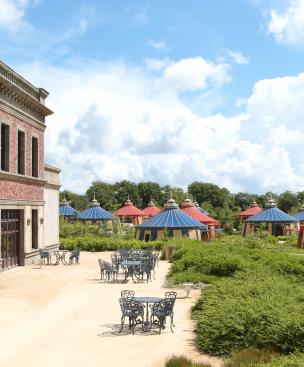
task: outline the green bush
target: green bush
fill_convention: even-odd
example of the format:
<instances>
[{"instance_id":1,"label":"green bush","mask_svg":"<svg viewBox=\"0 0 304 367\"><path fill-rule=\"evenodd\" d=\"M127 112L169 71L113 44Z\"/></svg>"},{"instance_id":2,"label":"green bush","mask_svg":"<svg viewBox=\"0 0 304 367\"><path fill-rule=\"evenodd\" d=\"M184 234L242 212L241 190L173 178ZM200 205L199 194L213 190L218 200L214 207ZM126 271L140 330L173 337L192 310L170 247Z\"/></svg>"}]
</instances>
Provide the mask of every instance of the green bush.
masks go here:
<instances>
[{"instance_id":1,"label":"green bush","mask_svg":"<svg viewBox=\"0 0 304 367\"><path fill-rule=\"evenodd\" d=\"M167 360L165 366L166 367L210 367L210 365L196 363L184 356L173 356L173 357Z\"/></svg>"},{"instance_id":2,"label":"green bush","mask_svg":"<svg viewBox=\"0 0 304 367\"><path fill-rule=\"evenodd\" d=\"M263 364L265 363L260 363L254 366L255 367L303 367L304 365L304 355L299 353L290 355L286 356L282 356L277 358L272 359L269 363Z\"/></svg>"},{"instance_id":3,"label":"green bush","mask_svg":"<svg viewBox=\"0 0 304 367\"><path fill-rule=\"evenodd\" d=\"M138 249L142 249L152 247L156 250L161 250L164 245L161 241L146 242L135 240L136 239L131 240L117 239L103 237L89 236L83 236L79 237L61 238L60 243L60 248L65 249L70 251L75 249L79 249L83 251L115 251L119 248L124 247Z\"/></svg>"},{"instance_id":4,"label":"green bush","mask_svg":"<svg viewBox=\"0 0 304 367\"><path fill-rule=\"evenodd\" d=\"M224 367L252 367L258 364L264 364L272 360L280 354L272 350L266 349L249 348L243 350L239 352L234 353L229 360L225 362Z\"/></svg>"},{"instance_id":5,"label":"green bush","mask_svg":"<svg viewBox=\"0 0 304 367\"><path fill-rule=\"evenodd\" d=\"M198 344L202 350L215 355L226 355L236 351L251 347L275 349L283 353L289 353L297 350L304 351L304 316L303 312L304 300L304 290L302 285L278 275L264 273L260 275L250 272L237 279L225 279L205 289L201 298L195 309L195 316L197 320Z\"/></svg>"}]
</instances>

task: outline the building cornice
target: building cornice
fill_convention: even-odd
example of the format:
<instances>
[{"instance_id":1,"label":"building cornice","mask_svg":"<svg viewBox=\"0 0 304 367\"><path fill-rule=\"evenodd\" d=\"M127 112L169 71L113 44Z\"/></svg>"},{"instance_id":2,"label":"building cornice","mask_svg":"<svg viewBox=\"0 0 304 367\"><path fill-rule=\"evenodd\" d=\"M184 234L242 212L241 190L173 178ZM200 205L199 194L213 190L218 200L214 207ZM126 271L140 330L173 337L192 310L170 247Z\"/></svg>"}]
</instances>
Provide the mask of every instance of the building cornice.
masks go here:
<instances>
[{"instance_id":1,"label":"building cornice","mask_svg":"<svg viewBox=\"0 0 304 367\"><path fill-rule=\"evenodd\" d=\"M57 184L53 184L48 182L45 184L45 188L47 188L54 189L59 191L59 190L61 187L61 185Z\"/></svg>"},{"instance_id":2,"label":"building cornice","mask_svg":"<svg viewBox=\"0 0 304 367\"><path fill-rule=\"evenodd\" d=\"M45 131L46 127L46 125L37 119L23 111L5 101L0 99L0 109L5 112L26 123L42 131Z\"/></svg>"},{"instance_id":3,"label":"building cornice","mask_svg":"<svg viewBox=\"0 0 304 367\"><path fill-rule=\"evenodd\" d=\"M15 207L26 206L43 206L45 205L45 201L24 200L10 199L0 199L0 206L4 205L7 206Z\"/></svg>"},{"instance_id":4,"label":"building cornice","mask_svg":"<svg viewBox=\"0 0 304 367\"><path fill-rule=\"evenodd\" d=\"M21 182L38 186L45 186L47 182L48 181L44 180L38 178L27 176L0 171L0 179L3 180L18 182Z\"/></svg>"},{"instance_id":5,"label":"building cornice","mask_svg":"<svg viewBox=\"0 0 304 367\"><path fill-rule=\"evenodd\" d=\"M42 88L37 88L30 83L18 74L4 63L0 61L0 92L6 95L20 105L24 106L28 109L33 111L44 117L49 115L53 113L50 109L45 106L45 100L48 96L48 92Z\"/></svg>"},{"instance_id":6,"label":"building cornice","mask_svg":"<svg viewBox=\"0 0 304 367\"><path fill-rule=\"evenodd\" d=\"M61 171L62 170L56 167L51 165L45 164L44 166L46 171L54 172L56 173L60 173Z\"/></svg>"}]
</instances>

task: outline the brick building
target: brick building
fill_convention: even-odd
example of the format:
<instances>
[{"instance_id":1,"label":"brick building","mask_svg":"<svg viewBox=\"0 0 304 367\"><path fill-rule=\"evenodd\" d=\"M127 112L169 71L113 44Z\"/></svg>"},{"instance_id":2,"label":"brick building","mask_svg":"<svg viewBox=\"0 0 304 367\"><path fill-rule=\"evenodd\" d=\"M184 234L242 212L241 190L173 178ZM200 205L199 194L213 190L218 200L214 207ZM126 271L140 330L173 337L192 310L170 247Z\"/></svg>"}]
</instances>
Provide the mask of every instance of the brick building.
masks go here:
<instances>
[{"instance_id":1,"label":"brick building","mask_svg":"<svg viewBox=\"0 0 304 367\"><path fill-rule=\"evenodd\" d=\"M44 105L49 92L41 88L37 88L31 84L6 65L0 61L0 141L1 145L0 164L0 207L1 215L0 270L6 269L19 265L33 264L39 257L39 248L57 248L59 241L59 228L58 215L60 182L59 177L60 169L44 164L44 133L46 128L45 118L53 112Z\"/></svg>"}]
</instances>

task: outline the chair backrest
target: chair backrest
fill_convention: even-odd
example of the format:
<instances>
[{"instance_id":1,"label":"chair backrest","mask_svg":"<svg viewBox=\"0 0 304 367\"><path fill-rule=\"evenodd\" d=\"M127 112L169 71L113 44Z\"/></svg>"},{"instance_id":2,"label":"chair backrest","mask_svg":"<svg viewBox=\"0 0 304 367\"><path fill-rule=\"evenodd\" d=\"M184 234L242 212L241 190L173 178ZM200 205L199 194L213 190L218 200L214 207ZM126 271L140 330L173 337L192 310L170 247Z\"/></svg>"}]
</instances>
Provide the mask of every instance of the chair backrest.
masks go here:
<instances>
[{"instance_id":1,"label":"chair backrest","mask_svg":"<svg viewBox=\"0 0 304 367\"><path fill-rule=\"evenodd\" d=\"M135 296L135 292L131 290L125 290L121 291L121 298L123 299L127 298L128 299L133 298Z\"/></svg>"},{"instance_id":2,"label":"chair backrest","mask_svg":"<svg viewBox=\"0 0 304 367\"><path fill-rule=\"evenodd\" d=\"M169 292L165 292L165 298L171 298L175 300L177 296L177 292L173 291L167 291Z\"/></svg>"}]
</instances>

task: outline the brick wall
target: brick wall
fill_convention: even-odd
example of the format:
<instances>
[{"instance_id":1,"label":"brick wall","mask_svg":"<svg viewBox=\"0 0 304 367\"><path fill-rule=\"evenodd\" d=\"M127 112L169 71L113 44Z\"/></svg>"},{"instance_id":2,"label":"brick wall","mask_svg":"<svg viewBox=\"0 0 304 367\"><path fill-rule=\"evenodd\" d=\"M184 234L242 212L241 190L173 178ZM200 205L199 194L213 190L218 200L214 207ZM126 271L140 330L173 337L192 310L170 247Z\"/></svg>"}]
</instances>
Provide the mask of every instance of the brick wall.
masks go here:
<instances>
[{"instance_id":1,"label":"brick wall","mask_svg":"<svg viewBox=\"0 0 304 367\"><path fill-rule=\"evenodd\" d=\"M9 164L9 174L17 174L18 148L18 130L25 132L25 176L32 177L32 137L36 137L38 140L38 178L43 179L44 177L44 132L22 121L6 112L0 110L0 122L7 123L10 129L10 141ZM33 183L20 182L19 180L4 180L0 179L0 199L27 200L43 200L43 192L44 188L40 185L37 185Z\"/></svg>"},{"instance_id":2,"label":"brick wall","mask_svg":"<svg viewBox=\"0 0 304 367\"><path fill-rule=\"evenodd\" d=\"M19 129L25 132L25 176L32 176L32 161L31 157L32 153L32 137L38 138L38 147L39 151L38 158L38 177L43 179L44 175L44 132L20 120L6 112L0 110L0 118L4 123L8 121L10 128L10 156L9 163L10 167L9 172L16 174L17 172L17 152L18 130Z\"/></svg>"},{"instance_id":3,"label":"brick wall","mask_svg":"<svg viewBox=\"0 0 304 367\"><path fill-rule=\"evenodd\" d=\"M0 199L25 200L43 200L44 187L43 187L25 183L21 182L16 182L4 180L0 180Z\"/></svg>"}]
</instances>

